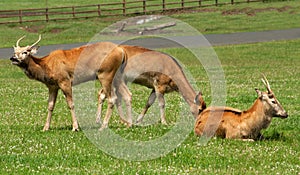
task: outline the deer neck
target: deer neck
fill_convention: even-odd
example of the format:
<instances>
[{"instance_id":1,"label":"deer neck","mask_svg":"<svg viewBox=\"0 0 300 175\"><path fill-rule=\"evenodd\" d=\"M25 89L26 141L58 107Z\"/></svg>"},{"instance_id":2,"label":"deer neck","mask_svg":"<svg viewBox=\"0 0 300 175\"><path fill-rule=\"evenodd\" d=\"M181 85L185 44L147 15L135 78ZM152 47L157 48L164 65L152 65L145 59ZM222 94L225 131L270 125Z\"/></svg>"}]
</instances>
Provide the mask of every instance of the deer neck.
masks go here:
<instances>
[{"instance_id":1,"label":"deer neck","mask_svg":"<svg viewBox=\"0 0 300 175\"><path fill-rule=\"evenodd\" d=\"M258 97L250 109L245 112L246 113L248 114L245 120L248 120L253 126L251 127L258 129L263 129L268 127L271 121L272 117L269 113L265 106L264 102L260 99Z\"/></svg>"},{"instance_id":2,"label":"deer neck","mask_svg":"<svg viewBox=\"0 0 300 175\"><path fill-rule=\"evenodd\" d=\"M189 104L190 108L190 110L195 118L196 116L197 118L199 109L197 106L194 102L195 96L196 98L196 93L190 84L187 80L185 76L182 76L175 81L177 85L179 93L181 94L185 101Z\"/></svg>"},{"instance_id":3,"label":"deer neck","mask_svg":"<svg viewBox=\"0 0 300 175\"><path fill-rule=\"evenodd\" d=\"M26 75L31 79L37 80L44 83L49 80L49 77L47 76L45 67L43 65L44 58L37 58L33 56L30 56L25 62L20 65L20 66Z\"/></svg>"}]
</instances>

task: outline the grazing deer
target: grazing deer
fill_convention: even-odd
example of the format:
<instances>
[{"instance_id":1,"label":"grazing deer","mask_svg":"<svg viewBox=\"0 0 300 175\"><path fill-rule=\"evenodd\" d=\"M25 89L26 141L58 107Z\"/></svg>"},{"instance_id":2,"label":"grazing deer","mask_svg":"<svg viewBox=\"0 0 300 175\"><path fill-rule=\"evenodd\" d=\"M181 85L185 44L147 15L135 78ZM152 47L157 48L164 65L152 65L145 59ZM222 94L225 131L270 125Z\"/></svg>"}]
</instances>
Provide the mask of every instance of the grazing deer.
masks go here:
<instances>
[{"instance_id":1,"label":"grazing deer","mask_svg":"<svg viewBox=\"0 0 300 175\"><path fill-rule=\"evenodd\" d=\"M110 110L115 102L116 97L113 97L112 92L111 85L115 74L119 68L125 61L123 55L122 50L118 50L117 45L109 42L102 42L71 49L69 50L57 50L53 51L48 55L42 58L38 58L33 55L37 52L38 48L37 44L41 41L41 34L38 40L30 46L20 47L19 43L25 36L18 39L14 48L14 55L10 59L13 65L20 67L29 78L40 81L48 87L49 92L47 120L43 129L44 131L49 130L51 119L59 89L61 89L65 96L69 108L71 112L73 125L73 131L78 131L78 124L75 113L72 95L72 86L84 82L96 79L97 77L102 85L102 91L109 99L109 108ZM110 115L111 111L108 110L106 115ZM110 53L114 49L119 52ZM112 57L106 57L109 53ZM75 68L77 72L75 73Z\"/></svg>"},{"instance_id":2,"label":"grazing deer","mask_svg":"<svg viewBox=\"0 0 300 175\"><path fill-rule=\"evenodd\" d=\"M216 127L217 129L214 135L222 138L235 139L252 140L250 141L256 140L262 138L260 131L268 127L273 117L287 118L288 116L287 112L283 108L279 102L276 98L270 87L269 83L264 75L262 80L267 89L267 92L262 92L256 89L258 96L251 108L245 111L242 111L228 107L210 107L206 109L200 114L196 120L194 129L195 133L199 136L206 135L206 132L212 132L205 130L206 127L211 128Z\"/></svg>"},{"instance_id":3,"label":"grazing deer","mask_svg":"<svg viewBox=\"0 0 300 175\"><path fill-rule=\"evenodd\" d=\"M190 106L191 111L195 117L199 110L203 110L206 106L202 97L198 100L202 103L197 107L194 101L196 94L186 77L181 67L173 57L164 53L136 46L120 45L120 46L124 51L127 58L127 61L122 73L116 76L119 80L117 84L124 84L119 86L116 91L118 95L117 106L121 119L130 125L132 124L131 107L131 94L127 91L125 84L129 81L153 89L142 112L138 117L137 122L141 122L148 109L154 102L157 97L160 109L161 123L166 124L165 113L165 105L164 94L175 91L179 92ZM106 96L100 92L99 97L99 105L96 122L100 121L102 106ZM128 118L127 121L124 117L121 106L121 101L122 97L125 101L127 109ZM103 122L102 128L107 127L109 118Z\"/></svg>"}]
</instances>

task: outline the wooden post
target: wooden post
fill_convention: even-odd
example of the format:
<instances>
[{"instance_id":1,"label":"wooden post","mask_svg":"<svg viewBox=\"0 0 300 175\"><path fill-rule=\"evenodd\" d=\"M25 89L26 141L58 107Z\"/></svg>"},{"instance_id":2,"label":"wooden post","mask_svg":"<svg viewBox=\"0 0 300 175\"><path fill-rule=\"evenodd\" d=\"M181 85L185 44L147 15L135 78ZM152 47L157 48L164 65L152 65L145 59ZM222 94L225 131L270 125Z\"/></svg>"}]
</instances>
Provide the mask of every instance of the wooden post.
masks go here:
<instances>
[{"instance_id":1,"label":"wooden post","mask_svg":"<svg viewBox=\"0 0 300 175\"><path fill-rule=\"evenodd\" d=\"M72 13L74 19L75 17L75 8L76 7L72 6Z\"/></svg>"},{"instance_id":2,"label":"wooden post","mask_svg":"<svg viewBox=\"0 0 300 175\"><path fill-rule=\"evenodd\" d=\"M165 1L166 0L162 0L162 4L163 12L166 10Z\"/></svg>"},{"instance_id":3,"label":"wooden post","mask_svg":"<svg viewBox=\"0 0 300 175\"><path fill-rule=\"evenodd\" d=\"M19 23L22 23L22 10L19 10Z\"/></svg>"},{"instance_id":4,"label":"wooden post","mask_svg":"<svg viewBox=\"0 0 300 175\"><path fill-rule=\"evenodd\" d=\"M202 0L199 0L199 7L201 7L202 3L201 5Z\"/></svg>"},{"instance_id":5,"label":"wooden post","mask_svg":"<svg viewBox=\"0 0 300 175\"><path fill-rule=\"evenodd\" d=\"M48 8L46 8L46 14L45 12L46 18L46 22L50 21L49 20Z\"/></svg>"},{"instance_id":6,"label":"wooden post","mask_svg":"<svg viewBox=\"0 0 300 175\"><path fill-rule=\"evenodd\" d=\"M98 6L98 16L101 16L101 11L100 4L96 5Z\"/></svg>"},{"instance_id":7,"label":"wooden post","mask_svg":"<svg viewBox=\"0 0 300 175\"><path fill-rule=\"evenodd\" d=\"M184 0L181 0L181 8L184 9Z\"/></svg>"},{"instance_id":8,"label":"wooden post","mask_svg":"<svg viewBox=\"0 0 300 175\"><path fill-rule=\"evenodd\" d=\"M233 5L234 4L234 0L231 0L231 4Z\"/></svg>"},{"instance_id":9,"label":"wooden post","mask_svg":"<svg viewBox=\"0 0 300 175\"><path fill-rule=\"evenodd\" d=\"M143 13L146 14L146 0L143 0Z\"/></svg>"},{"instance_id":10,"label":"wooden post","mask_svg":"<svg viewBox=\"0 0 300 175\"><path fill-rule=\"evenodd\" d=\"M215 0L215 5L218 6L218 0Z\"/></svg>"},{"instance_id":11,"label":"wooden post","mask_svg":"<svg viewBox=\"0 0 300 175\"><path fill-rule=\"evenodd\" d=\"M126 0L123 0L123 16L126 16Z\"/></svg>"}]
</instances>

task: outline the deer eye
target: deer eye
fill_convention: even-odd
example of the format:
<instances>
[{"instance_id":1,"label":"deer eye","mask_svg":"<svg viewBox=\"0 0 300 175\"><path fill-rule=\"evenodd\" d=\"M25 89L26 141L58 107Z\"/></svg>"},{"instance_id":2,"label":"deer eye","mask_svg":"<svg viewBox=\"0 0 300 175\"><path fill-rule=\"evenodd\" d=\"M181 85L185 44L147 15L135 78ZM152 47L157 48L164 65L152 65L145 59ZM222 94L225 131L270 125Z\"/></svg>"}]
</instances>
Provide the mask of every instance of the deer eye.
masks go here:
<instances>
[{"instance_id":1,"label":"deer eye","mask_svg":"<svg viewBox=\"0 0 300 175\"><path fill-rule=\"evenodd\" d=\"M274 104L276 104L276 101L270 101Z\"/></svg>"},{"instance_id":2,"label":"deer eye","mask_svg":"<svg viewBox=\"0 0 300 175\"><path fill-rule=\"evenodd\" d=\"M29 52L26 51L21 54L27 54Z\"/></svg>"}]
</instances>

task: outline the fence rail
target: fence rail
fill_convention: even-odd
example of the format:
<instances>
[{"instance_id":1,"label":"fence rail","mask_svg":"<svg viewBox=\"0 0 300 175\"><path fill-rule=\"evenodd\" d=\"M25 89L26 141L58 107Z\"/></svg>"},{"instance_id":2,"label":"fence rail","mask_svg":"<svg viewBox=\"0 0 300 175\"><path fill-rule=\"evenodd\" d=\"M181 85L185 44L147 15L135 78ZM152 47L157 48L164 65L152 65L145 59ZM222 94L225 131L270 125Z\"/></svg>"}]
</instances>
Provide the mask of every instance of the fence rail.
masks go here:
<instances>
[{"instance_id":1,"label":"fence rail","mask_svg":"<svg viewBox=\"0 0 300 175\"><path fill-rule=\"evenodd\" d=\"M73 19L80 18L88 18L104 16L118 16L122 15L124 16L128 15L145 14L170 11L173 10L180 10L189 9L212 6L224 5L229 4L246 3L262 1L264 0L180 0L176 1L162 0L120 0L123 2L106 3L89 5L57 7L47 8L24 9L14 10L0 10L0 24L32 22L44 21L63 20Z\"/></svg>"}]
</instances>

